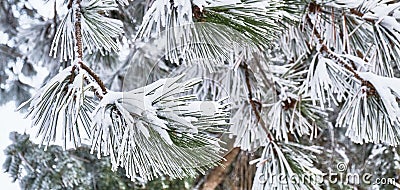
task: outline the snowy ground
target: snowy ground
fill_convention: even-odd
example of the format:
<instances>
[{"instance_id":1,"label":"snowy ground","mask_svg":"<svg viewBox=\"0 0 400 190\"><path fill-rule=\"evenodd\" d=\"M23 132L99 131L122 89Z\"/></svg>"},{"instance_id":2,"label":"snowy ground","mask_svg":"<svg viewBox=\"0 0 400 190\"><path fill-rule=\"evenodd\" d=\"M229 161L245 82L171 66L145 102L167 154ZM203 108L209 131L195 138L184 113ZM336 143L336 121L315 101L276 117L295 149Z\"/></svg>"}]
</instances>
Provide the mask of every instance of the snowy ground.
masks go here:
<instances>
[{"instance_id":1,"label":"snowy ground","mask_svg":"<svg viewBox=\"0 0 400 190\"><path fill-rule=\"evenodd\" d=\"M4 155L3 151L11 142L9 139L9 133L12 131L16 131L22 133L24 132L26 128L30 126L30 119L23 119L23 115L19 113L14 111L15 107L14 102L8 102L5 106L1 106L0 109L1 132L0 133L0 165L2 165L5 159L5 155ZM14 183L11 182L11 179L7 173L3 173L3 168L0 174L0 179L1 189L13 190L20 189L18 182Z\"/></svg>"}]
</instances>

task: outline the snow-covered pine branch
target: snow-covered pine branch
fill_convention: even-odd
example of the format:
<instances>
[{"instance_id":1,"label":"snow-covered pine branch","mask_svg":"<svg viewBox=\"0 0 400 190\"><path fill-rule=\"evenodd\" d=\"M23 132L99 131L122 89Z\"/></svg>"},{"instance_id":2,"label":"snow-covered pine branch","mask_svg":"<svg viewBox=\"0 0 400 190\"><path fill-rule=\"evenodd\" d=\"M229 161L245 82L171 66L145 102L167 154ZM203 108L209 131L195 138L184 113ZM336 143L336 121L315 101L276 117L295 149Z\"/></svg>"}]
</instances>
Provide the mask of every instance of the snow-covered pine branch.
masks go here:
<instances>
[{"instance_id":1,"label":"snow-covered pine branch","mask_svg":"<svg viewBox=\"0 0 400 190\"><path fill-rule=\"evenodd\" d=\"M320 147L312 146L307 146L295 143L280 143L270 142L264 147L261 158L251 161L252 164L257 163L257 170L254 179L253 190L264 189L276 189L280 190L287 189L291 190L306 189L321 189L319 185L323 180L323 173L314 167L315 154L321 153Z\"/></svg>"},{"instance_id":2,"label":"snow-covered pine branch","mask_svg":"<svg viewBox=\"0 0 400 190\"><path fill-rule=\"evenodd\" d=\"M390 78L381 76L368 72L360 72L359 75L365 80L371 82L375 90L376 95L368 93L371 89L366 86L361 86L357 93L356 93L348 99L339 114L338 119L337 126L342 127L347 127L346 135L356 143L366 143L370 142L378 144L381 143L393 146L399 145L400 141L400 110L398 100L399 102L400 90L400 79L396 78Z\"/></svg>"},{"instance_id":3,"label":"snow-covered pine branch","mask_svg":"<svg viewBox=\"0 0 400 190\"><path fill-rule=\"evenodd\" d=\"M212 64L224 62L233 62L229 54L233 51L236 53L245 49L254 51L254 49L258 50L258 46L266 46L276 35L279 30L278 23L280 23L282 18L290 20L295 20L283 10L289 10L294 12L293 4L276 1L268 1L258 0L253 2L227 1L206 1L202 0L198 1L185 0L181 1L170 1L156 0L147 12L140 27L135 39L147 41L155 37L161 39L162 43L166 44L165 53L166 59L177 64L184 63L192 64L196 61L206 65L208 69L212 69Z\"/></svg>"},{"instance_id":4,"label":"snow-covered pine branch","mask_svg":"<svg viewBox=\"0 0 400 190\"><path fill-rule=\"evenodd\" d=\"M205 168L215 165L216 161L222 159L219 155L222 149L217 138L209 135L214 132L221 132L228 125L227 120L229 120L228 105L223 105L219 102L207 101L193 101L195 96L182 94L190 90L193 85L201 82L197 80L192 80L182 83L176 82L183 76L179 76L174 78L162 79L139 89L126 92L110 92L105 95L94 111L94 130L92 134L92 150L96 150L100 157L100 153L111 156L114 171L119 166L124 167L128 176L133 179L138 176L145 180L150 180L161 175L167 175L173 178L181 178L196 175L196 171L205 172Z\"/></svg>"},{"instance_id":5,"label":"snow-covered pine branch","mask_svg":"<svg viewBox=\"0 0 400 190\"><path fill-rule=\"evenodd\" d=\"M73 60L76 56L76 36L75 32L76 12L80 12L82 16L80 18L83 44L90 54L94 51L98 51L102 52L107 51L119 51L119 46L116 39L123 33L122 26L122 22L118 20L104 16L105 15L98 13L102 11L106 13L113 10L117 10L117 5L114 0L91 0L89 1L84 1L80 4L75 4L70 8L60 24L53 40L51 47L50 56L57 57L58 54L61 61Z\"/></svg>"},{"instance_id":6,"label":"snow-covered pine branch","mask_svg":"<svg viewBox=\"0 0 400 190\"><path fill-rule=\"evenodd\" d=\"M282 88L280 92L278 101L272 104L270 109L268 113L268 118L271 118L269 126L270 129L274 134L277 140L287 142L289 141L289 136L293 135L296 137L301 137L306 135L310 137L310 139L316 138L319 130L318 125L322 116L327 114L312 104L312 98L308 97L302 97L285 91L288 89Z\"/></svg>"},{"instance_id":7,"label":"snow-covered pine branch","mask_svg":"<svg viewBox=\"0 0 400 190\"><path fill-rule=\"evenodd\" d=\"M309 66L307 78L303 85L304 85L304 94L309 94L315 105L317 100L322 109L325 109L327 103L329 108L332 102L336 104L336 105L344 99L349 92L350 94L353 89L349 78L350 73L341 66L334 61L325 57L319 53L316 53Z\"/></svg>"},{"instance_id":8,"label":"snow-covered pine branch","mask_svg":"<svg viewBox=\"0 0 400 190\"><path fill-rule=\"evenodd\" d=\"M26 105L29 105L27 117L31 115L32 121L32 125L36 130L36 137L41 137L40 144L44 144L47 149L48 145L56 143L62 146L64 149L77 147L81 145L83 139L88 138L91 130L90 128L91 120L90 114L93 110L96 103L93 99L91 92L91 88L96 88L94 83L87 84L86 80L90 80L90 76L88 73L81 69L77 72L76 66L71 66L61 71L44 86L29 100L20 106L18 109L20 109Z\"/></svg>"},{"instance_id":9,"label":"snow-covered pine branch","mask_svg":"<svg viewBox=\"0 0 400 190\"><path fill-rule=\"evenodd\" d=\"M193 176L199 171L204 173L205 169L215 165L217 161L221 159L220 154L223 150L220 146L218 138L211 135L214 133L223 132L229 124L229 105L222 103L223 99L217 102L211 101L196 101L196 96L185 94L195 85L202 81L194 79L183 83L176 82L183 77L181 76L159 80L147 86L127 92L109 92L101 96L101 101L97 102L92 91L102 91L89 73L75 65L64 69L48 83L26 104L30 104L28 114L32 117L33 125L38 132L37 136L41 135L41 142L47 146L51 144L59 144L65 148L75 148L81 145L81 139L91 139L88 143L92 143L92 151L96 150L98 155L103 154L111 157L114 171L119 165L127 170L127 175L134 179L138 176L143 179L150 180L161 175L168 175L174 178L182 178L188 175ZM145 164L143 160L149 160Z\"/></svg>"},{"instance_id":10,"label":"snow-covered pine branch","mask_svg":"<svg viewBox=\"0 0 400 190\"><path fill-rule=\"evenodd\" d=\"M397 114L399 110L397 102L397 90L395 86L388 86L389 82L397 82L396 78L386 78L383 76L393 77L394 68L390 65L395 56L391 56L392 52L396 53L399 47L398 40L397 21L393 22L397 16L396 11L399 7L398 3L391 4L379 3L376 1L360 3L357 6L353 5L347 7L350 14L354 15L356 19L351 21L360 23L356 26L343 22L344 37L341 42L330 41L332 38L326 35L329 30L329 26L325 25L329 19L324 19L318 7L319 5L310 8L310 13L305 16L305 22L310 27L311 35L320 54L317 59L322 60L330 67L320 65L314 66L316 56L310 65L308 78L309 82L305 84L310 86L311 97L315 100L318 98L323 109L324 103L328 103L328 108L330 102L340 102L345 100L344 106L340 112L337 121L337 126L347 126L348 128L346 135L356 142L361 143L365 142L382 143L390 145L397 146L399 136L397 127L398 123ZM363 46L367 45L371 47L360 47L367 51L364 55L360 50L356 50L349 44L356 43L363 36L370 36L372 40L360 45ZM338 4L328 4L326 5L335 7ZM393 44L390 47L386 45L389 41ZM344 52L337 53L336 48ZM313 76L309 74L316 73L317 75ZM340 46L334 43L341 43ZM363 30L373 30L366 32ZM364 73L369 71L374 73ZM354 52L357 56L352 55ZM326 7L319 7L321 9ZM331 98L324 97L331 96Z\"/></svg>"}]
</instances>

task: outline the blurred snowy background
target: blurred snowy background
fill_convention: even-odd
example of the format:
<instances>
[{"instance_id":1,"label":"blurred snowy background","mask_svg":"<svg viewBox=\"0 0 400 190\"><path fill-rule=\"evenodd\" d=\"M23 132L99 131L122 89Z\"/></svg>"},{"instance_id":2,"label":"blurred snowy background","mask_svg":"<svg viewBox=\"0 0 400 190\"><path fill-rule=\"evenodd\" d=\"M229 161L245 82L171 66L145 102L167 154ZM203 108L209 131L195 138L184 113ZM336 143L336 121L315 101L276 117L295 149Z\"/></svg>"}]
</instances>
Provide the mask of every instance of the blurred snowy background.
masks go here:
<instances>
[{"instance_id":1,"label":"blurred snowy background","mask_svg":"<svg viewBox=\"0 0 400 190\"><path fill-rule=\"evenodd\" d=\"M5 155L4 155L3 151L11 142L9 139L9 132L16 131L22 134L28 126L30 126L30 119L24 119L22 114L14 111L16 107L14 102L10 102L5 105L0 107L1 128L0 137L0 147L1 151L0 156L0 164L4 163L5 159ZM9 174L1 172L0 175L0 179L1 189L13 190L14 189L20 189L18 183L12 183Z\"/></svg>"},{"instance_id":2,"label":"blurred snowy background","mask_svg":"<svg viewBox=\"0 0 400 190\"><path fill-rule=\"evenodd\" d=\"M20 133L23 133L30 128L31 123L30 119L24 119L24 115L18 112L15 112L16 106L14 100L0 107L1 130L0 135L0 160L1 166L5 160L5 156L3 151L11 142L9 139L9 132L16 131ZM42 15L49 18L53 17L54 11L53 7L51 3L43 4L43 0L29 0L27 6L31 5L35 9ZM1 173L0 171L0 179L1 189L5 189L9 190L20 189L18 182L12 183L12 180L7 173L3 173L3 168ZM37 88L42 84L43 78L42 77L47 75L41 75L40 73L34 78L25 79L31 84ZM8 36L0 31L0 44L8 43ZM9 97L0 97L0 99L9 99ZM45 69L38 69L46 73ZM0 60L4 59L0 57ZM14 14L18 14L17 12Z\"/></svg>"}]
</instances>

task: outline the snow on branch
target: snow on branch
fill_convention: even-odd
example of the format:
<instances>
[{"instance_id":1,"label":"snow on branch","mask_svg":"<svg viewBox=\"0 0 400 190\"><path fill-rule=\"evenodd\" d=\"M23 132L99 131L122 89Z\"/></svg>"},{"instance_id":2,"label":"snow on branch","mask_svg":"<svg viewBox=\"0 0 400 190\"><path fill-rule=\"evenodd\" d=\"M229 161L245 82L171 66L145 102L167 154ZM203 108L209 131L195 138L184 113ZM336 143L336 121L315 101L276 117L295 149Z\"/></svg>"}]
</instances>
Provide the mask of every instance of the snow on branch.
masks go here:
<instances>
[{"instance_id":1,"label":"snow on branch","mask_svg":"<svg viewBox=\"0 0 400 190\"><path fill-rule=\"evenodd\" d=\"M140 40L141 38L148 39L154 37L158 35L165 29L169 29L174 27L183 26L188 24L193 23L192 16L192 7L191 0L168 1L162 0L156 0L149 9L144 16L142 24L135 38Z\"/></svg>"},{"instance_id":2,"label":"snow on branch","mask_svg":"<svg viewBox=\"0 0 400 190\"><path fill-rule=\"evenodd\" d=\"M287 143L283 144L281 143L269 142L263 151L261 157L250 162L252 164L257 163L257 170L254 178L253 189L267 189L282 190L287 189L292 190L305 189L303 190L312 189L320 189L319 184L323 179L323 173L319 170L315 168L313 160L316 160L315 154L320 154L321 152L320 147L310 146L306 146L295 143ZM301 180L303 179L309 179L307 180Z\"/></svg>"},{"instance_id":3,"label":"snow on branch","mask_svg":"<svg viewBox=\"0 0 400 190\"><path fill-rule=\"evenodd\" d=\"M71 7L59 25L51 46L50 56L56 57L59 54L61 60L75 59L75 50L76 36L74 26L78 20L76 20L75 15L78 10L81 14L80 21L81 26L83 43L90 53L94 51L99 51L103 53L104 51L120 51L117 42L117 37L123 33L122 25L121 21L107 17L99 13L104 11L106 12L118 9L115 1L105 0L92 0L90 1L84 1L79 5Z\"/></svg>"},{"instance_id":4,"label":"snow on branch","mask_svg":"<svg viewBox=\"0 0 400 190\"><path fill-rule=\"evenodd\" d=\"M329 108L331 101L335 103L342 101L346 97L346 93L351 91L353 88L349 84L348 80L350 80L348 72L342 67L330 59L326 58L319 53L317 53L311 62L308 72L307 78L303 86L306 94L310 94L313 104L316 104L316 100L318 100L321 107L323 110L325 107L325 103L328 103Z\"/></svg>"},{"instance_id":5,"label":"snow on branch","mask_svg":"<svg viewBox=\"0 0 400 190\"><path fill-rule=\"evenodd\" d=\"M283 22L298 20L297 15L296 8L290 7L296 4L296 3L291 4L287 2L272 0L265 1L265 0L244 1L232 0L208 0L207 3L203 1L195 1L200 9L199 13L195 13L194 17L198 20L223 25L225 25L242 33L247 37L259 45L264 46L272 41L277 35L280 29L283 28L280 24L285 23ZM288 14L289 11L292 14Z\"/></svg>"},{"instance_id":6,"label":"snow on branch","mask_svg":"<svg viewBox=\"0 0 400 190\"><path fill-rule=\"evenodd\" d=\"M268 113L268 118L270 118L269 128L274 135L277 140L287 142L289 141L289 136L292 135L298 136L309 135L311 139L315 138L319 129L316 123L321 117L323 115L327 115L318 107L313 105L311 97L302 97L298 95L294 94L290 92L286 92L287 88L282 88L279 97L278 101L272 104L270 109Z\"/></svg>"},{"instance_id":7,"label":"snow on branch","mask_svg":"<svg viewBox=\"0 0 400 190\"><path fill-rule=\"evenodd\" d=\"M167 60L178 65L185 65L183 66L199 64L207 68L211 72L216 72L215 67L217 65L222 67L226 61L230 66L234 67L238 66L235 61L237 57L250 57L255 53L260 51L256 44L249 39L243 34L226 26L210 23L193 23L182 26L169 28L159 33L154 34L154 38L148 39L144 37L139 39L147 43L152 45L151 51L145 50L160 57L164 57ZM142 52L136 52L140 54Z\"/></svg>"},{"instance_id":8,"label":"snow on branch","mask_svg":"<svg viewBox=\"0 0 400 190\"><path fill-rule=\"evenodd\" d=\"M109 11L118 10L118 5L114 1L110 0L93 0L86 3L82 2L81 6L82 18L82 34L83 44L88 50L90 54L94 51L99 51L103 54L104 50L109 52L113 51L118 52L119 48L117 42L118 37L123 33L122 24L120 20L109 18L99 12L105 12L107 16Z\"/></svg>"},{"instance_id":9,"label":"snow on branch","mask_svg":"<svg viewBox=\"0 0 400 190\"><path fill-rule=\"evenodd\" d=\"M203 63L212 71L212 64L232 61L231 52L237 53L244 50L243 46L248 46L249 51L259 50L255 46L264 46L271 41L279 27L278 23L284 11L279 10L287 8L285 4L278 1L257 1L244 3L228 1L221 2L217 1L192 1L188 0L176 1L170 1L158 0L153 3L151 7L144 17L143 21L135 38L139 40L148 40L154 38L160 38L160 44L165 44L165 55L166 59L176 64L187 63L191 64L196 61ZM204 17L206 22L202 22ZM197 23L192 17L196 18Z\"/></svg>"},{"instance_id":10,"label":"snow on branch","mask_svg":"<svg viewBox=\"0 0 400 190\"><path fill-rule=\"evenodd\" d=\"M359 74L363 79L368 81L372 83L372 84L375 88L384 104L384 107L389 116L391 124L395 125L396 123L398 126L400 119L400 110L398 100L399 102L400 92L400 79L396 78L392 78L380 76L370 72L360 72Z\"/></svg>"},{"instance_id":11,"label":"snow on branch","mask_svg":"<svg viewBox=\"0 0 400 190\"><path fill-rule=\"evenodd\" d=\"M380 75L387 76L393 76L394 72L392 66L393 62L396 63L397 67L400 68L398 57L400 57L400 24L398 20L400 19L400 3L394 2L389 3L385 1L365 1L361 3L357 8L350 9L351 13L358 16L366 22L371 26L372 36L372 43L377 47L373 50L376 55L378 60L376 63L376 73ZM364 33L363 29L358 28L358 32ZM391 44L390 46L386 44Z\"/></svg>"},{"instance_id":12,"label":"snow on branch","mask_svg":"<svg viewBox=\"0 0 400 190\"><path fill-rule=\"evenodd\" d=\"M362 86L357 93L347 100L340 113L337 120L337 127L348 127L346 134L351 140L357 143L366 143L370 142L378 144L382 143L393 146L399 145L400 141L400 130L399 126L400 122L400 110L398 102L398 99L400 95L400 80L397 78L391 78L379 76L375 74L367 72L359 72L359 75L365 80L370 82L376 90L375 95L368 93L371 89L365 86Z\"/></svg>"},{"instance_id":13,"label":"snow on branch","mask_svg":"<svg viewBox=\"0 0 400 190\"><path fill-rule=\"evenodd\" d=\"M258 122L250 104L246 102L241 104L239 108L237 109L232 117L232 126L228 129L231 133L231 137L235 136L234 147L239 147L243 150L249 151L253 151L260 147L265 145L267 141L267 135L265 131L259 126Z\"/></svg>"},{"instance_id":14,"label":"snow on branch","mask_svg":"<svg viewBox=\"0 0 400 190\"><path fill-rule=\"evenodd\" d=\"M167 175L173 178L182 178L186 176L194 176L197 171L203 172L214 164L222 158L218 154L222 149L219 145L220 141L209 133L224 131L223 126L229 125L228 105L221 103L224 99L217 102L211 101L195 101L195 96L184 94L201 81L195 79L182 83L177 82L183 75L172 78L162 79L143 87L127 92L108 92L93 112L92 152L97 151L98 156L105 155L110 155L114 171L120 166L125 168L127 176L133 179L138 176L146 180L150 180L161 175Z\"/></svg>"},{"instance_id":15,"label":"snow on branch","mask_svg":"<svg viewBox=\"0 0 400 190\"><path fill-rule=\"evenodd\" d=\"M91 96L87 93L93 88L93 84L85 85L86 82L90 77L88 73L82 70L81 72L77 71L76 66L70 66L63 70L53 78L43 87L29 100L20 106L18 109L20 109L29 103L28 113L26 117L31 116L33 121L32 125L37 131L36 137L41 137L41 144L46 144L45 149L50 143L61 145L64 149L71 148L75 148L81 145L81 138L89 138L91 118L90 114L94 108L95 103Z\"/></svg>"}]
</instances>

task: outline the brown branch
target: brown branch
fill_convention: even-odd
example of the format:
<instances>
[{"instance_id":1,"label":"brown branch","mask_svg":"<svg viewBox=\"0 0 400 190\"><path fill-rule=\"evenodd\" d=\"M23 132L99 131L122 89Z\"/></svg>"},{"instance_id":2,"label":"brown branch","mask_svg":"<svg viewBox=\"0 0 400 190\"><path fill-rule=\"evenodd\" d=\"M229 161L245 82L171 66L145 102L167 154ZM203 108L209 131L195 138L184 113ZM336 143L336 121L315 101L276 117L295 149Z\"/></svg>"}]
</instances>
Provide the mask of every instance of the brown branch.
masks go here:
<instances>
[{"instance_id":1,"label":"brown branch","mask_svg":"<svg viewBox=\"0 0 400 190\"><path fill-rule=\"evenodd\" d=\"M308 23L312 29L313 27L313 34L318 40L319 45L320 43L321 48L318 50L322 53L326 53L327 57L334 60L342 66L348 71L353 74L354 78L355 78L360 81L362 86L365 86L369 88L368 92L366 93L369 95L374 95L376 94L376 90L374 86L369 81L365 80L359 76L357 72L354 70L352 66L341 58L339 57L328 48L326 44L324 44L323 40L321 35L315 26L312 22L310 17L307 13L306 16L307 25Z\"/></svg>"},{"instance_id":2,"label":"brown branch","mask_svg":"<svg viewBox=\"0 0 400 190\"><path fill-rule=\"evenodd\" d=\"M80 4L81 0L76 0L76 3L78 7L75 14L75 19L76 17L75 24L75 34L77 50L78 58L81 59L83 58L82 43L81 23L81 15L80 8L81 8Z\"/></svg>"},{"instance_id":3,"label":"brown branch","mask_svg":"<svg viewBox=\"0 0 400 190\"><path fill-rule=\"evenodd\" d=\"M79 60L78 64L79 64L81 68L87 72L95 81L100 87L102 91L102 94L96 93L97 96L101 99L103 95L107 93L106 87L105 86L103 82L97 74L86 65L82 62L83 54L82 36L81 29L81 18L82 16L80 11L81 7L80 2L81 4L81 0L76 0L76 3L78 7L75 14L75 19L76 17L75 24L75 33L77 52L77 57ZM72 7L72 0L70 2ZM68 4L68 5L70 9L70 4Z\"/></svg>"},{"instance_id":4,"label":"brown branch","mask_svg":"<svg viewBox=\"0 0 400 190\"><path fill-rule=\"evenodd\" d=\"M77 67L78 66L74 65L71 70L71 74L70 81L68 82L73 83L74 80L76 75L75 76L75 71Z\"/></svg>"},{"instance_id":5,"label":"brown branch","mask_svg":"<svg viewBox=\"0 0 400 190\"><path fill-rule=\"evenodd\" d=\"M192 13L195 21L200 22L205 22L205 18L204 14L205 12L204 8L201 12L200 9L201 8L195 5L193 6L192 7Z\"/></svg>"},{"instance_id":6,"label":"brown branch","mask_svg":"<svg viewBox=\"0 0 400 190\"><path fill-rule=\"evenodd\" d=\"M323 42L323 40L319 32L315 26L312 22L311 19L308 14L306 14L306 18L307 22L313 29L313 34L316 36L321 47L319 51L322 52L326 53L328 58L333 59L335 60L347 70L352 73L355 78L360 81L362 86L364 86L368 87L367 95L377 95L376 90L376 89L372 84L372 83L368 81L361 78L355 70L355 66L353 62L348 63L346 62L331 51ZM362 18L364 16L365 14L356 9L352 8L351 10L350 8L350 13L359 17L366 21L370 22L375 25L375 21L374 19ZM308 11L312 13L316 14L322 11L322 7L313 2L309 4L309 8Z\"/></svg>"},{"instance_id":7,"label":"brown branch","mask_svg":"<svg viewBox=\"0 0 400 190\"><path fill-rule=\"evenodd\" d=\"M96 82L100 87L102 91L103 95L107 93L106 87L103 82L97 74L93 71L86 65L82 62L80 62L80 64L81 68L85 70Z\"/></svg>"},{"instance_id":8,"label":"brown branch","mask_svg":"<svg viewBox=\"0 0 400 190\"><path fill-rule=\"evenodd\" d=\"M272 135L266 126L265 122L263 120L260 115L257 103L253 100L252 91L250 81L250 74L248 65L244 62L243 63L245 74L245 80L248 91L248 99L253 111L254 111L257 121L258 124L259 122L261 126L266 133L269 140L270 141L274 141L274 139Z\"/></svg>"},{"instance_id":9,"label":"brown branch","mask_svg":"<svg viewBox=\"0 0 400 190\"><path fill-rule=\"evenodd\" d=\"M356 9L352 8L351 10L350 8L350 13L360 17L363 17L364 15L364 13L362 13ZM366 18L362 18L363 20L373 23L375 23L375 20Z\"/></svg>"},{"instance_id":10,"label":"brown branch","mask_svg":"<svg viewBox=\"0 0 400 190\"><path fill-rule=\"evenodd\" d=\"M207 178L203 185L202 190L214 190L224 179L228 171L227 169L233 162L239 153L240 152L240 148L236 147L237 148L233 148L228 154L224 156L225 160L220 164L223 164L213 169L207 176Z\"/></svg>"},{"instance_id":11,"label":"brown branch","mask_svg":"<svg viewBox=\"0 0 400 190\"><path fill-rule=\"evenodd\" d=\"M73 0L69 0L67 7L68 9L72 8Z\"/></svg>"}]
</instances>

